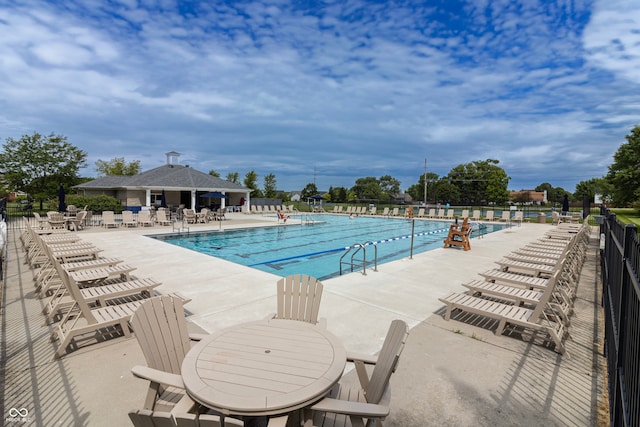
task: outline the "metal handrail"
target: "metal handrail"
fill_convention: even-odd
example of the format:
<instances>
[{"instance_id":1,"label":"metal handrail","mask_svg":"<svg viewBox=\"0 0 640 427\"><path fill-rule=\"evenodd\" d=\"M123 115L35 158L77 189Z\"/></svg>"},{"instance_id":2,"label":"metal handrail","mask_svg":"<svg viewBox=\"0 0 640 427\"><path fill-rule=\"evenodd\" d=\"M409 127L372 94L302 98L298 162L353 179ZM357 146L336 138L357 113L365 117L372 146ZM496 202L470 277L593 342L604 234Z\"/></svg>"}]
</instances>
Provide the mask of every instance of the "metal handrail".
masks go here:
<instances>
[{"instance_id":1,"label":"metal handrail","mask_svg":"<svg viewBox=\"0 0 640 427\"><path fill-rule=\"evenodd\" d=\"M373 245L374 249L374 261L373 259L374 266L373 270L377 272L377 246L373 241L368 241L363 244L357 242L350 246L340 258L340 275L344 274L343 273L343 264L348 264L350 267L350 272L354 272L354 267L362 267L362 274L366 275L367 260L366 253L366 246ZM356 255L361 252L362 251L363 255L362 259L355 259ZM344 261L344 258L351 253L351 256L348 261Z\"/></svg>"}]
</instances>

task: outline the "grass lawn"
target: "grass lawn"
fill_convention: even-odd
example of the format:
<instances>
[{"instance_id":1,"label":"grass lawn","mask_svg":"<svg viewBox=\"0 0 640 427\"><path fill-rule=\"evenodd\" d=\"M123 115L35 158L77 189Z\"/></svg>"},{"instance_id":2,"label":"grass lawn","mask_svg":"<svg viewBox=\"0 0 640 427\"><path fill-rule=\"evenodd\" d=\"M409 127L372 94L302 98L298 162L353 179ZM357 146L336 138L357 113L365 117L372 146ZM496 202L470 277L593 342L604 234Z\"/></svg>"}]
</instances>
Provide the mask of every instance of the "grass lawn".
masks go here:
<instances>
[{"instance_id":1,"label":"grass lawn","mask_svg":"<svg viewBox=\"0 0 640 427\"><path fill-rule=\"evenodd\" d=\"M624 224L635 224L640 230L640 215L637 209L611 209L611 212L616 214L616 219Z\"/></svg>"}]
</instances>

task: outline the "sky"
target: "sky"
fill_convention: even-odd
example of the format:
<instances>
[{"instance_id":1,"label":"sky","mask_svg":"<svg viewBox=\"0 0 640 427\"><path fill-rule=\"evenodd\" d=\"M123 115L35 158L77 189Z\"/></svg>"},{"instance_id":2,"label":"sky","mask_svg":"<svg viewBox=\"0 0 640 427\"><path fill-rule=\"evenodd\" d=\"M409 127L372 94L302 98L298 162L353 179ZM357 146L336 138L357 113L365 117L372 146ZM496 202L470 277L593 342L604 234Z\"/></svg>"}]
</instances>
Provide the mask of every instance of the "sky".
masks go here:
<instances>
[{"instance_id":1,"label":"sky","mask_svg":"<svg viewBox=\"0 0 640 427\"><path fill-rule=\"evenodd\" d=\"M402 190L416 183L425 170L444 176L457 165L495 158L510 177L510 190L531 189L544 182L573 192L577 183L606 175L614 155L634 126L640 124L640 0L483 0L323 1L21 0L0 0L0 140L53 132L87 153L88 167L81 170L81 176L96 176L95 161L123 157L127 162L140 161L143 171L166 164L165 152L180 152L179 163L208 173L212 169L220 174L257 172L260 187L266 174L275 174L278 190L292 191L314 182L319 190L353 186L357 178L390 175L400 181Z\"/></svg>"}]
</instances>

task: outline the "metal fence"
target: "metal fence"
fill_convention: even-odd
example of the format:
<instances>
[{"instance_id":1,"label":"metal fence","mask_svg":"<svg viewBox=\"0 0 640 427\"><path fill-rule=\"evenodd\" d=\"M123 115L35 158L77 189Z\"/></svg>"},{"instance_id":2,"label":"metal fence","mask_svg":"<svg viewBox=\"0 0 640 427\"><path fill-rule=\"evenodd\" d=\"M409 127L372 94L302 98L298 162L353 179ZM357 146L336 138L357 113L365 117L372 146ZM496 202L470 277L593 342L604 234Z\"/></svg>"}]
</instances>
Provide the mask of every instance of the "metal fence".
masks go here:
<instances>
[{"instance_id":1,"label":"metal fence","mask_svg":"<svg viewBox=\"0 0 640 427\"><path fill-rule=\"evenodd\" d=\"M610 409L610 426L640 426L640 287L638 275L640 271L640 242L635 225L622 225L616 219L616 215L603 207L601 211L602 218L601 231L604 237L604 247L601 258L602 262L603 299L605 318L605 350L608 367L608 385Z\"/></svg>"}]
</instances>

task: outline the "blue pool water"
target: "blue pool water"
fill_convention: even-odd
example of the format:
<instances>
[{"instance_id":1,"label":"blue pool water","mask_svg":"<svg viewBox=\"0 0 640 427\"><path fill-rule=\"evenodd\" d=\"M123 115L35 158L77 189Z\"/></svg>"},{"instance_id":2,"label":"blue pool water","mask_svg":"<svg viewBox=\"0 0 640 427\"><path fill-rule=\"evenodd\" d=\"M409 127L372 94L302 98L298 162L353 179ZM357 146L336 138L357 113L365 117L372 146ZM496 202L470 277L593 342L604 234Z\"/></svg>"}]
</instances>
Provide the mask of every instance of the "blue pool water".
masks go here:
<instances>
[{"instance_id":1,"label":"blue pool water","mask_svg":"<svg viewBox=\"0 0 640 427\"><path fill-rule=\"evenodd\" d=\"M339 215L317 215L311 217L313 223L219 231L211 231L177 235L161 235L152 237L175 245L282 276L294 274L307 274L323 280L340 274L340 260L348 248L360 243L374 242L377 249L377 265L410 256L411 247L412 221L408 219L359 217L353 219ZM413 231L413 254L419 253L443 246L443 241L449 231L450 221L428 221L416 220ZM474 237L501 229L504 225L494 224L473 224L472 243ZM375 251L373 243L366 246L367 269L372 268ZM343 273L352 271L349 265L343 264ZM362 252L353 259L362 261ZM344 257L345 262L351 258L352 252Z\"/></svg>"}]
</instances>

